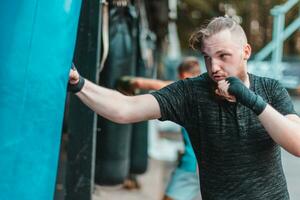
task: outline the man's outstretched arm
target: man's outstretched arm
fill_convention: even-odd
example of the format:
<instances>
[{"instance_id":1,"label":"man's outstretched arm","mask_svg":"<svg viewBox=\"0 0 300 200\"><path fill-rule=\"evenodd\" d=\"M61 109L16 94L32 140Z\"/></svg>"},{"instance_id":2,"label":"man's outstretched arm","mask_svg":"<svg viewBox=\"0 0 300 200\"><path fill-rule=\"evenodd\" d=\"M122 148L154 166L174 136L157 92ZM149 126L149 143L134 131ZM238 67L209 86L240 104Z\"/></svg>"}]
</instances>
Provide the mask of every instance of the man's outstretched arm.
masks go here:
<instances>
[{"instance_id":1,"label":"man's outstretched arm","mask_svg":"<svg viewBox=\"0 0 300 200\"><path fill-rule=\"evenodd\" d=\"M159 105L156 99L150 94L134 96L126 96L116 91L99 86L83 78L84 83L81 89L76 94L81 100L85 104L98 114L108 119L117 123L130 123L152 119L160 118L161 115ZM70 78L69 82L71 86L79 83L80 77L76 70L70 70Z\"/></svg>"}]
</instances>

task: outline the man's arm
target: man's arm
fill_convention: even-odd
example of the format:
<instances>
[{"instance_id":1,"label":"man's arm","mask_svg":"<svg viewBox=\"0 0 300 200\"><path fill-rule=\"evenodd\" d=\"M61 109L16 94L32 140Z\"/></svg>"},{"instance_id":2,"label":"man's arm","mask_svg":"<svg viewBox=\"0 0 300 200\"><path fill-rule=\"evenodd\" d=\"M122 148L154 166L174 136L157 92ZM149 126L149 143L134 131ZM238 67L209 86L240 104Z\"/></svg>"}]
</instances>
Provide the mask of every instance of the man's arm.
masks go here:
<instances>
[{"instance_id":1,"label":"man's arm","mask_svg":"<svg viewBox=\"0 0 300 200\"><path fill-rule=\"evenodd\" d=\"M223 96L228 99L229 96L233 95L235 100L239 101L240 103L253 110L257 115L260 121L272 139L286 150L295 156L300 157L300 119L297 115L293 114L288 114L284 116L267 103L258 95L257 95L249 89L238 79L234 77L229 77L223 82L218 84L219 89L220 89Z\"/></svg>"},{"instance_id":2,"label":"man's arm","mask_svg":"<svg viewBox=\"0 0 300 200\"><path fill-rule=\"evenodd\" d=\"M160 118L160 108L156 98L149 94L134 96L126 96L116 91L99 86L85 79L83 86L76 94L81 100L84 103L94 111L100 115L112 121L119 123L130 123L152 119ZM79 81L79 73L75 70L71 70L69 83L72 85L76 85Z\"/></svg>"}]
</instances>

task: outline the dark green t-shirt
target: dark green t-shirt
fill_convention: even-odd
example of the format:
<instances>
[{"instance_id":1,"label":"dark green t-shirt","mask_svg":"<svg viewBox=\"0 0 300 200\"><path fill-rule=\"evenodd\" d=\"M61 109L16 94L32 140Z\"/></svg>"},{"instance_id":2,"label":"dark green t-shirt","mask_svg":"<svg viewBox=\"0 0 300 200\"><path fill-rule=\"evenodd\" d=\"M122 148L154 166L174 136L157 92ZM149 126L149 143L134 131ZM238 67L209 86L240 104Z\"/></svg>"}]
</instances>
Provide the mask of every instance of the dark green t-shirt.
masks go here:
<instances>
[{"instance_id":1,"label":"dark green t-shirt","mask_svg":"<svg viewBox=\"0 0 300 200\"><path fill-rule=\"evenodd\" d=\"M285 200L289 199L285 177L282 168L280 147L270 137L262 125L253 111L239 103L231 103L223 100L215 96L214 91L214 84L206 73L196 78L186 79L174 83L158 91L152 93L159 103L161 112L161 120L169 120L179 124L187 129L198 161L200 176L202 196L204 200L250 200L254 199L269 200ZM250 89L261 96L262 98L283 115L292 114L296 114L293 107L291 100L286 90L276 80L257 76L249 74L250 80Z\"/></svg>"}]
</instances>

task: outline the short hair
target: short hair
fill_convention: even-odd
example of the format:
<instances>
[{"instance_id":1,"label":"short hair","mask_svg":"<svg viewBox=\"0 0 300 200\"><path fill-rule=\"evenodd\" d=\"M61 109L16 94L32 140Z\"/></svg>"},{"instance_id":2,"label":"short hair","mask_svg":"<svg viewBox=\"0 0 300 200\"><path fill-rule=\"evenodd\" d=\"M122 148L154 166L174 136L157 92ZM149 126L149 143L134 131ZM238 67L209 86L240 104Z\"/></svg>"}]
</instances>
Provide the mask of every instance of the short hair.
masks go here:
<instances>
[{"instance_id":1,"label":"short hair","mask_svg":"<svg viewBox=\"0 0 300 200\"><path fill-rule=\"evenodd\" d=\"M247 38L245 33L242 27L233 19L229 17L216 17L211 20L207 25L203 26L197 31L194 32L191 36L189 40L190 46L192 49L201 51L203 47L203 41L207 38L211 36L224 30L228 30L233 34L241 39L241 44L246 44L247 42Z\"/></svg>"},{"instance_id":2,"label":"short hair","mask_svg":"<svg viewBox=\"0 0 300 200\"><path fill-rule=\"evenodd\" d=\"M191 57L187 57L179 64L178 69L178 74L182 74L184 72L188 72L195 68L196 67L200 69L200 65L199 60L195 57L189 56Z\"/></svg>"}]
</instances>

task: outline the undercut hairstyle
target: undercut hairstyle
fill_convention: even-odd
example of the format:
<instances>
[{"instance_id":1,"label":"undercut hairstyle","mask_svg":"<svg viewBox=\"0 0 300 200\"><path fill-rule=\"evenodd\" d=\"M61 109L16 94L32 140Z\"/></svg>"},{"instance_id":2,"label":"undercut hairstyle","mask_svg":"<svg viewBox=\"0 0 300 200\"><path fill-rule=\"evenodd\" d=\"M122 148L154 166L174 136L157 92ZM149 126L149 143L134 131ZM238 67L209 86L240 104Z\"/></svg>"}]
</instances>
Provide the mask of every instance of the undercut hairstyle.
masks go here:
<instances>
[{"instance_id":1,"label":"undercut hairstyle","mask_svg":"<svg viewBox=\"0 0 300 200\"><path fill-rule=\"evenodd\" d=\"M229 30L234 37L234 38L239 40L238 42L243 45L247 44L247 38L245 33L242 27L233 19L229 17L217 17L210 20L208 24L203 26L192 34L189 40L190 47L194 50L197 50L202 51L203 45L203 43L205 39L211 37L211 36L224 30Z\"/></svg>"},{"instance_id":2,"label":"undercut hairstyle","mask_svg":"<svg viewBox=\"0 0 300 200\"><path fill-rule=\"evenodd\" d=\"M187 57L182 61L178 67L178 74L182 74L182 73L191 71L195 68L199 68L200 70L200 65L199 60L195 57L190 56L192 57Z\"/></svg>"}]
</instances>

